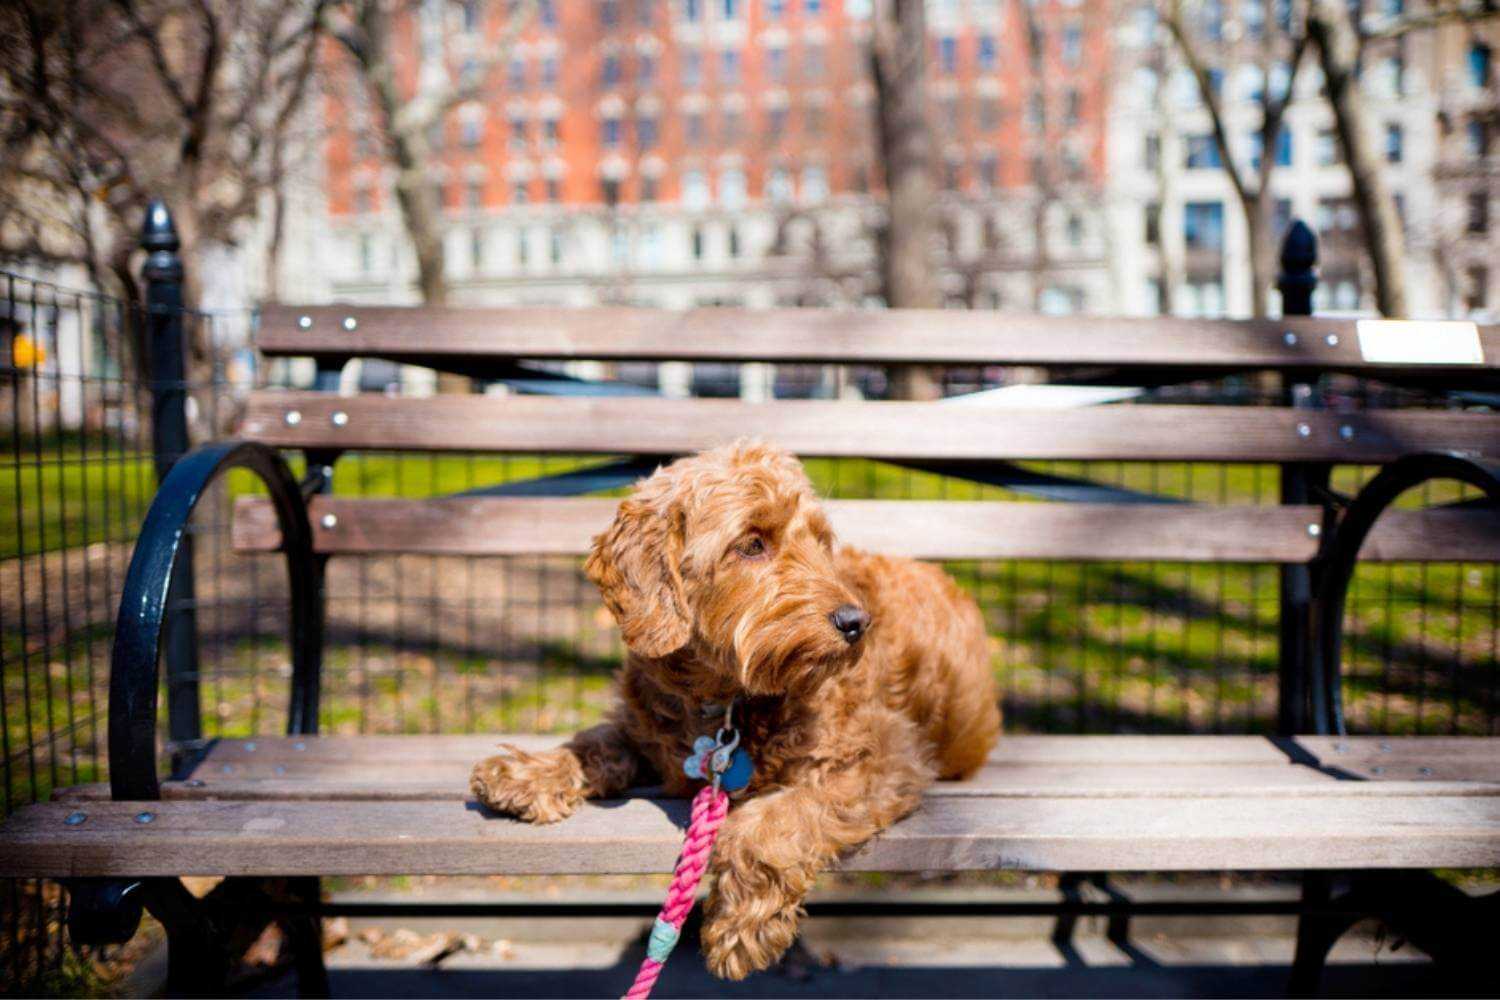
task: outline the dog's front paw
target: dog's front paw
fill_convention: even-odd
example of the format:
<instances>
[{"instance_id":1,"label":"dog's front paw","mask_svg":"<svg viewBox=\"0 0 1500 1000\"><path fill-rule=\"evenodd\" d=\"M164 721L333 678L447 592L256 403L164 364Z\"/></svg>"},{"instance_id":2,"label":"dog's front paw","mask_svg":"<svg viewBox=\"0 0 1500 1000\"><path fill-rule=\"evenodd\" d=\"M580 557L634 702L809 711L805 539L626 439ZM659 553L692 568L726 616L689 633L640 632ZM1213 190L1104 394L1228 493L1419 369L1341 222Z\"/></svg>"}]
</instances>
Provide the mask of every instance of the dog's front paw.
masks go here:
<instances>
[{"instance_id":1,"label":"dog's front paw","mask_svg":"<svg viewBox=\"0 0 1500 1000\"><path fill-rule=\"evenodd\" d=\"M762 878L743 879L733 870L720 871L715 889L706 908L701 941L702 952L711 973L723 979L740 980L752 973L766 969L779 959L795 939L801 912L800 906L787 900Z\"/></svg>"},{"instance_id":2,"label":"dog's front paw","mask_svg":"<svg viewBox=\"0 0 1500 1000\"><path fill-rule=\"evenodd\" d=\"M509 753L490 757L476 764L471 773L470 788L477 799L488 808L534 823L553 823L570 816L585 799L583 771L578 760L571 750L565 748L538 754L529 753L507 745Z\"/></svg>"}]
</instances>

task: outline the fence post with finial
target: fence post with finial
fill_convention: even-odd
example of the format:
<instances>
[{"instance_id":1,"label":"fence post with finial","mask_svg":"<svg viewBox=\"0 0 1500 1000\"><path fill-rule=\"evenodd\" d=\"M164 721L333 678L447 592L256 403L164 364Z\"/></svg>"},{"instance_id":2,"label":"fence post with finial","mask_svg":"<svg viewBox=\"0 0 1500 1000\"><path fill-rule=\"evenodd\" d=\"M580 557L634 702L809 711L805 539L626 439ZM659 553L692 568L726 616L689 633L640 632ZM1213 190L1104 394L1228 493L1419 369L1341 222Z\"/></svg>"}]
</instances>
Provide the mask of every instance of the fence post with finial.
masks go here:
<instances>
[{"instance_id":1,"label":"fence post with finial","mask_svg":"<svg viewBox=\"0 0 1500 1000\"><path fill-rule=\"evenodd\" d=\"M1307 732L1312 722L1309 704L1311 686L1313 593L1311 570L1306 564L1290 564L1281 566L1279 586L1279 675L1278 730L1283 736ZM1310 316L1316 287L1317 237L1301 219L1292 221L1281 248L1279 283L1283 317ZM1302 505L1315 503L1318 489L1327 487L1331 467L1323 463L1287 462L1280 465L1280 503ZM1313 409L1320 405L1316 384L1286 378L1283 387L1283 403L1294 408ZM1289 345L1299 343L1297 332L1288 329L1283 335Z\"/></svg>"},{"instance_id":2,"label":"fence post with finial","mask_svg":"<svg viewBox=\"0 0 1500 1000\"><path fill-rule=\"evenodd\" d=\"M153 460L158 483L163 482L174 463L189 450L187 411L188 386L185 361L184 267L179 252L181 243L165 202L155 199L147 207L140 241L147 254L144 266L146 342L150 355ZM201 735L198 635L194 607L193 540L190 531L182 538L169 585L168 608L162 640L167 679L169 736L174 741L199 740Z\"/></svg>"}]
</instances>

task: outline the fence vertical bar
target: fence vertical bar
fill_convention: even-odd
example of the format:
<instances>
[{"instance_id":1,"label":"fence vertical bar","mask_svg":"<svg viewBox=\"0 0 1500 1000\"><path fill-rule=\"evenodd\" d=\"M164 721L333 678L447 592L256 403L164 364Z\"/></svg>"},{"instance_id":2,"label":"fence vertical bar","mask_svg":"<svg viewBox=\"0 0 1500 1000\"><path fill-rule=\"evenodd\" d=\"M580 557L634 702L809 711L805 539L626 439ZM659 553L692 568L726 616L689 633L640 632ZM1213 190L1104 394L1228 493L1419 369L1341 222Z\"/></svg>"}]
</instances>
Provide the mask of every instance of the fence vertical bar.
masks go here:
<instances>
[{"instance_id":1,"label":"fence vertical bar","mask_svg":"<svg viewBox=\"0 0 1500 1000\"><path fill-rule=\"evenodd\" d=\"M143 268L146 304L147 342L151 360L152 440L154 466L158 484L164 481L171 467L189 448L184 332L183 264L179 255L180 243L170 212L162 200L153 200L147 209L140 242L148 255ZM166 667L169 733L173 742L201 739L200 687L191 529L184 533L169 588L168 611L162 644Z\"/></svg>"},{"instance_id":2,"label":"fence vertical bar","mask_svg":"<svg viewBox=\"0 0 1500 1000\"><path fill-rule=\"evenodd\" d=\"M1307 731L1312 720L1308 704L1313 635L1312 626L1312 579L1310 566L1293 564L1280 567L1278 729L1285 736ZM1281 272L1278 278L1283 316L1310 316L1316 284L1317 240L1312 230L1301 220L1295 220L1286 234L1280 256ZM1280 466L1280 500L1281 504L1311 504L1316 488L1328 484L1329 467L1313 463L1287 462ZM1317 404L1316 386L1307 382L1289 380L1283 385L1284 403L1295 408L1314 408ZM1289 331L1285 334L1289 344L1295 344L1296 333Z\"/></svg>"}]
</instances>

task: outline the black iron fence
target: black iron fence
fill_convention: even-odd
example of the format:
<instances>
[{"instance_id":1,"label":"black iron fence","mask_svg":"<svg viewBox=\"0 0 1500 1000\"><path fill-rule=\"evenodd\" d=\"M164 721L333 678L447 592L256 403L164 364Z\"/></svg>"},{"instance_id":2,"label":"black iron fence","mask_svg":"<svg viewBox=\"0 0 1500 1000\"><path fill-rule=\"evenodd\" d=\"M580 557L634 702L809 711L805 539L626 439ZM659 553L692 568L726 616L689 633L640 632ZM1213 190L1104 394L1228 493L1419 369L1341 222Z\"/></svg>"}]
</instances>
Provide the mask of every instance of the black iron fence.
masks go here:
<instances>
[{"instance_id":1,"label":"black iron fence","mask_svg":"<svg viewBox=\"0 0 1500 1000\"><path fill-rule=\"evenodd\" d=\"M137 305L15 274L0 274L0 730L6 814L61 787L104 779L109 652L119 592L136 531L161 473L189 444L228 434L244 394L256 384L336 385L340 378L294 362L263 363L253 352L253 315L203 313L182 308L173 245L151 237L146 302ZM1012 732L1271 732L1277 728L1282 602L1294 584L1278 567L1160 563L1078 564L982 561L948 567L984 608ZM328 567L322 732L563 731L595 720L605 706L620 649L611 621L573 558L373 556L336 558ZM1347 618L1346 688L1351 729L1386 732L1494 734L1500 726L1500 575L1489 563L1364 566L1357 575ZM256 485L231 475L194 516L192 575L173 596L184 626L171 641L162 731L181 741L285 730L291 663L286 643L287 579L279 557L238 552L229 540L230 503ZM584 468L599 459L564 455L362 453L337 461L332 492L354 496L434 496ZM1053 462L1028 467L1189 500L1266 505L1296 498L1308 485L1273 465ZM891 391L889 373L876 369L725 367L686 373L638 366L618 374L651 387L714 394L756 389L774 395L881 395ZM31 983L67 962L58 894L41 883L11 882L4 891L0 971L12 984ZM823 494L846 498L1016 499L1005 489L876 462L822 459L808 466ZM1295 391L1309 404L1354 408L1471 405L1452 396L1333 379ZM1282 387L1249 377L1152 389L1151 398L1252 406L1281 400ZM425 392L420 372L344 373L345 390ZM1016 371L973 368L945 372L943 390L953 395L1007 384ZM1463 488L1437 483L1408 498L1412 505L1468 499ZM1345 466L1334 470L1334 486L1351 494L1374 470Z\"/></svg>"}]
</instances>

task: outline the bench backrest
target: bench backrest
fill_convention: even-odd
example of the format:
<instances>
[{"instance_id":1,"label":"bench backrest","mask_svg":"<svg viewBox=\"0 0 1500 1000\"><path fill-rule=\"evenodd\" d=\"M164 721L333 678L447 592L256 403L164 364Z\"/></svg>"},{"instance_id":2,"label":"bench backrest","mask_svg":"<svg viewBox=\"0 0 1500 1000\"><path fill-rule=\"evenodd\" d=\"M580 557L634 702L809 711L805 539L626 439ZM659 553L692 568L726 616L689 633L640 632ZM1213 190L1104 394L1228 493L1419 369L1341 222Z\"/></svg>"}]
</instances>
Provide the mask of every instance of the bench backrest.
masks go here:
<instances>
[{"instance_id":1,"label":"bench backrest","mask_svg":"<svg viewBox=\"0 0 1500 1000\"><path fill-rule=\"evenodd\" d=\"M639 309L428 309L349 307L269 307L262 316L257 346L269 357L311 356L329 368L355 358L378 358L488 378L516 377L526 360L751 362L1045 366L1056 376L1124 386L1162 384L1240 372L1274 371L1295 382L1335 373L1487 391L1500 385L1500 328L1305 318L1266 321L1059 319L962 312L709 309L678 313ZM446 395L400 398L263 390L251 395L241 429L243 437L322 454L356 450L569 453L669 458L744 436L763 437L805 456L878 458L949 470L1033 459L1379 464L1413 452L1440 450L1500 455L1500 417L1487 412L1424 410L1334 412L1286 406L1113 405L1058 409L1013 407L963 399L938 402L746 401L625 396ZM833 502L835 526L847 541L879 550L934 558L1306 562L1318 551L1321 509L1305 505L1270 507L1145 503L944 503L940 513L917 501ZM315 502L317 544L324 552L575 553L607 522L614 500L469 497L422 500L355 500L321 496ZM1365 557L1395 560L1485 559L1500 555L1490 515L1469 509L1393 513L1370 542ZM273 548L278 539L267 511L252 501L241 504L234 539L242 548Z\"/></svg>"}]
</instances>

